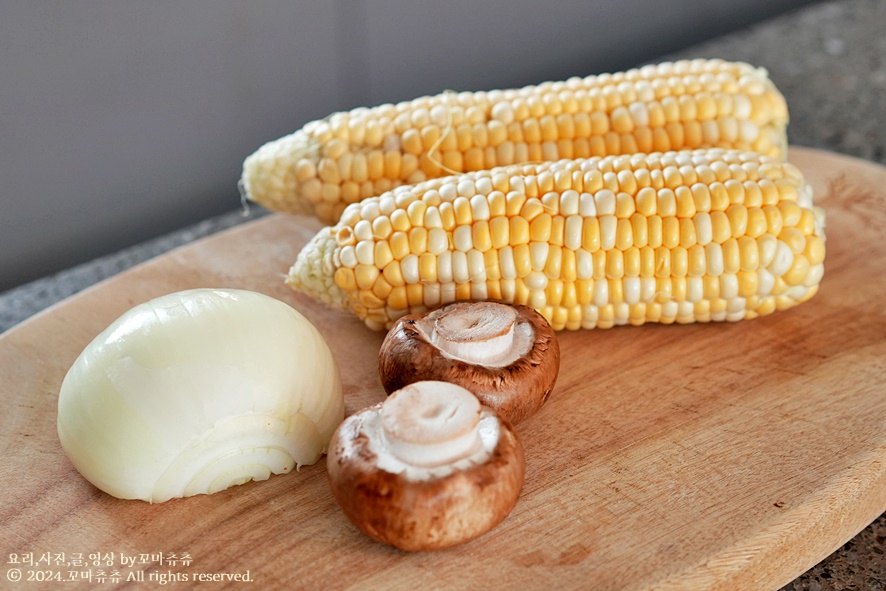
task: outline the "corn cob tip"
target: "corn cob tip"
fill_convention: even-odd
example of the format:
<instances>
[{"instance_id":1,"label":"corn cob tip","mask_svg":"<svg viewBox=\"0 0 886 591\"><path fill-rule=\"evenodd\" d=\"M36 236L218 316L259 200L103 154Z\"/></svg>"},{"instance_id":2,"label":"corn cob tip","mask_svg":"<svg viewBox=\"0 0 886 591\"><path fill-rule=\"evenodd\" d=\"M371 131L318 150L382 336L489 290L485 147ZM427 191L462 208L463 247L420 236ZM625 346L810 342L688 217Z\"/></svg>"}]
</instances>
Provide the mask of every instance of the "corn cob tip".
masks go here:
<instances>
[{"instance_id":1,"label":"corn cob tip","mask_svg":"<svg viewBox=\"0 0 886 591\"><path fill-rule=\"evenodd\" d=\"M346 309L346 294L334 283L334 276L337 266L334 260L334 252L337 245L333 228L326 227L316 234L300 252L286 279L286 284L298 291L313 298L330 307L337 309Z\"/></svg>"},{"instance_id":2,"label":"corn cob tip","mask_svg":"<svg viewBox=\"0 0 886 591\"><path fill-rule=\"evenodd\" d=\"M310 126L283 137L266 143L244 161L241 178L238 184L242 197L273 210L296 214L313 214L312 206L319 200L321 190L304 181L316 176L316 171L321 155L321 146L316 136L309 132ZM315 185L320 183L314 177Z\"/></svg>"}]
</instances>

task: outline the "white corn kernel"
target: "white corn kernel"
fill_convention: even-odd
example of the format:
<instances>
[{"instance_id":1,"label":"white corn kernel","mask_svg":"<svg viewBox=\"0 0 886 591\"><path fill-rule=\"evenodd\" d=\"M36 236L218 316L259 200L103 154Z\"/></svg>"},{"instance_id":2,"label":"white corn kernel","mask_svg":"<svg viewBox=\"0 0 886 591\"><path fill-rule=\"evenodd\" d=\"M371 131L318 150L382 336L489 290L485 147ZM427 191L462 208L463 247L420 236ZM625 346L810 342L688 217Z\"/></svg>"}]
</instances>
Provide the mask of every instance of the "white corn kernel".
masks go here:
<instances>
[{"instance_id":1,"label":"white corn kernel","mask_svg":"<svg viewBox=\"0 0 886 591\"><path fill-rule=\"evenodd\" d=\"M794 262L794 254L790 247L785 242L778 240L772 261L767 265L767 269L776 277L780 277L789 271Z\"/></svg>"}]
</instances>

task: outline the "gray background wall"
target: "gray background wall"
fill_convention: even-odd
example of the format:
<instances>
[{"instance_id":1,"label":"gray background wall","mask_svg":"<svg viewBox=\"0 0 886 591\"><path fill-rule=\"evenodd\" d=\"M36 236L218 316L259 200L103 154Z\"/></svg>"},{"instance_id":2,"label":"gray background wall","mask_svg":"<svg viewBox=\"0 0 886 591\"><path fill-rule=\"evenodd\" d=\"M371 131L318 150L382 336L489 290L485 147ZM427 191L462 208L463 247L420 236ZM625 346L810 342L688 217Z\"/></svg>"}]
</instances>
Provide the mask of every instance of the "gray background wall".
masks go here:
<instances>
[{"instance_id":1,"label":"gray background wall","mask_svg":"<svg viewBox=\"0 0 886 591\"><path fill-rule=\"evenodd\" d=\"M89 0L17 2L0 1L0 291L240 206L236 185L243 159L260 145L337 110L408 99L445 90L476 90L518 86L574 76L621 70L809 2L802 0L564 0L541 2L534 0L331 0L327 1L213 0L130 2Z\"/></svg>"}]
</instances>

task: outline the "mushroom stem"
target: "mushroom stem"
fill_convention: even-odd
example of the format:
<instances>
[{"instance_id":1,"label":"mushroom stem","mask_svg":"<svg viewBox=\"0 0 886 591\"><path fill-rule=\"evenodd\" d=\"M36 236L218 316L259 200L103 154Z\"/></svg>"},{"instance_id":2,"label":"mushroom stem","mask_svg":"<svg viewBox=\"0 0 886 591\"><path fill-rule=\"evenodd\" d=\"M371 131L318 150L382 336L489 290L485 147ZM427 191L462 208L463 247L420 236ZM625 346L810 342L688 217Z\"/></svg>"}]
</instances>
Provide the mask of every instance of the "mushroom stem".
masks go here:
<instances>
[{"instance_id":1,"label":"mushroom stem","mask_svg":"<svg viewBox=\"0 0 886 591\"><path fill-rule=\"evenodd\" d=\"M474 364L481 365L499 360L513 348L515 339L516 311L511 307L491 302L479 302L472 305L456 305L446 308L434 321L434 329L431 333L431 342L441 350L453 357Z\"/></svg>"},{"instance_id":2,"label":"mushroom stem","mask_svg":"<svg viewBox=\"0 0 886 591\"><path fill-rule=\"evenodd\" d=\"M459 386L445 382L423 381L409 385L386 399L381 408L382 431L390 453L403 462L414 466L431 467L453 463L474 453L481 444L479 428L481 409L478 399L467 390Z\"/></svg>"}]
</instances>

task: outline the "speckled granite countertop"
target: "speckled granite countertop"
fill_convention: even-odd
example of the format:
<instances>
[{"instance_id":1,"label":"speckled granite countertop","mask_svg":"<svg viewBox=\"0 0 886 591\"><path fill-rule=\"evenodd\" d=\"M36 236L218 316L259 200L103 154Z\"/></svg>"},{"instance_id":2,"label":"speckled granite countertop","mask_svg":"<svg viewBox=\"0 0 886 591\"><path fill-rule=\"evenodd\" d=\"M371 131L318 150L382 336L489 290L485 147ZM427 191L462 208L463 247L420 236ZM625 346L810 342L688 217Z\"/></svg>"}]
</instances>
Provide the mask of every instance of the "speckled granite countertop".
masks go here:
<instances>
[{"instance_id":1,"label":"speckled granite countertop","mask_svg":"<svg viewBox=\"0 0 886 591\"><path fill-rule=\"evenodd\" d=\"M717 39L653 61L697 57L713 57L746 61L766 68L787 99L791 111L790 143L839 152L886 165L886 46L886 0L851 0L816 4ZM236 211L205 221L185 229L16 288L0 294L0 332L84 288L171 249L232 226L266 215L255 207L248 215ZM886 513L832 555L780 591L822 591L839 590L886 591Z\"/></svg>"}]
</instances>

